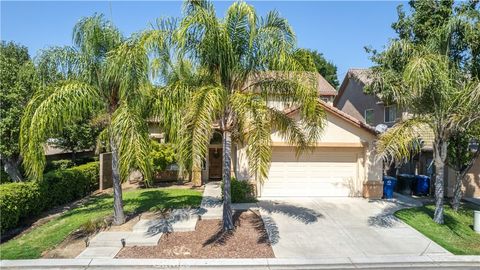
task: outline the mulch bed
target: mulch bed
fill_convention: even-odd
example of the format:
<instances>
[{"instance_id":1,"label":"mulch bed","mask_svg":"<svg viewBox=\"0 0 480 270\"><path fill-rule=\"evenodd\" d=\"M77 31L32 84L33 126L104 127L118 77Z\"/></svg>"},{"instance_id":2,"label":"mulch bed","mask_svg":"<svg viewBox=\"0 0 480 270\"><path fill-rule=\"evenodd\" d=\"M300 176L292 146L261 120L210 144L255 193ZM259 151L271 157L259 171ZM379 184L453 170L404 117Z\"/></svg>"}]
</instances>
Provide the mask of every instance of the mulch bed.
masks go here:
<instances>
[{"instance_id":1,"label":"mulch bed","mask_svg":"<svg viewBox=\"0 0 480 270\"><path fill-rule=\"evenodd\" d=\"M128 247L124 248L118 253L117 258L273 258L274 254L269 242L268 237L262 220L258 212L250 211L236 211L234 215L235 230L226 233L221 230L222 224L220 220L198 220L195 231L191 232L176 232L162 235L158 245L150 247Z\"/></svg>"}]
</instances>

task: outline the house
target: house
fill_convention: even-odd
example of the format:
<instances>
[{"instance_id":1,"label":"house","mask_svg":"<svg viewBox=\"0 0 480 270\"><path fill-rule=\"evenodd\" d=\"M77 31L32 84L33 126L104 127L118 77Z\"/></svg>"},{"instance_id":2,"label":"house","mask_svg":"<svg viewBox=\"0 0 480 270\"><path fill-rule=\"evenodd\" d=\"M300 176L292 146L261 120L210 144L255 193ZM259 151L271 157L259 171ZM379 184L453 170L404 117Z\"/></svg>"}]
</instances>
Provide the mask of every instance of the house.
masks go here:
<instances>
[{"instance_id":1,"label":"house","mask_svg":"<svg viewBox=\"0 0 480 270\"><path fill-rule=\"evenodd\" d=\"M322 137L311 151L304 152L297 158L295 147L284 141L276 132L272 130L272 150L271 163L267 179L263 182L257 181L254 176L249 174L246 146L238 145L232 146L232 173L237 179L250 181L255 184L257 196L264 197L292 197L315 196L362 196L363 186L366 181L381 183L382 165L375 161L374 144L376 137L376 131L370 126L365 124L333 107L333 101L337 91L319 74L315 74L316 78L319 101L325 110L327 123ZM213 137L201 173L202 181L219 180L222 176L222 150L221 135L218 131ZM298 109L287 108L289 116L300 122ZM271 106L280 106L273 101Z\"/></svg>"},{"instance_id":2,"label":"house","mask_svg":"<svg viewBox=\"0 0 480 270\"><path fill-rule=\"evenodd\" d=\"M375 127L384 128L392 127L395 123L406 116L406 112L394 104L385 104L378 96L364 93L364 88L370 81L369 77L370 73L370 69L363 69L355 68L348 71L339 89L338 95L335 98L333 103L335 107L361 121ZM422 138L424 142L421 154L415 157L410 161L398 168L398 173L417 174L432 175L433 139L431 132L423 132ZM397 173L395 167L388 168L387 174L393 175Z\"/></svg>"},{"instance_id":3,"label":"house","mask_svg":"<svg viewBox=\"0 0 480 270\"><path fill-rule=\"evenodd\" d=\"M369 83L369 79L370 69L350 69L347 73L339 89L338 94L335 98L333 103L335 107L362 122L373 126L384 125L388 128L392 126L401 119L407 116L407 112L402 110L393 104L384 104L379 97L364 93L364 86ZM433 156L433 135L431 131L425 130L422 134L423 145L421 153L399 168L399 173L433 175L433 168L432 164ZM480 196L480 160L477 160L467 177L464 183L464 188L465 196ZM452 196L455 178L455 174L453 170L447 169L445 173L447 179L446 184L447 196ZM395 170L390 170L388 174L395 174Z\"/></svg>"},{"instance_id":4,"label":"house","mask_svg":"<svg viewBox=\"0 0 480 270\"><path fill-rule=\"evenodd\" d=\"M271 164L267 178L263 183L257 180L249 172L245 145L232 145L232 175L241 180L249 181L255 185L257 196L264 197L343 196L361 196L364 184L369 183L381 184L382 170L382 164L375 161L374 143L377 135L372 127L332 106L337 91L319 74L317 80L317 86L319 101L326 113L326 124L323 135L312 150L296 155L296 149L281 138L278 133L272 130L272 151ZM223 155L222 142L222 134L214 131L209 148L201 169L201 179L203 183L212 180L220 180L222 176L222 159ZM288 115L298 121L301 121L298 109L290 108ZM151 125L151 131L156 138L161 137L159 130Z\"/></svg>"},{"instance_id":5,"label":"house","mask_svg":"<svg viewBox=\"0 0 480 270\"><path fill-rule=\"evenodd\" d=\"M232 151L235 177L240 180L253 180L257 189L257 195L261 197L293 197L316 196L333 196L337 197L352 196L361 196L366 182L381 183L382 173L382 164L375 160L374 143L376 139L376 133L373 128L344 113L323 101L319 101L325 110L327 123L322 137L316 144L312 151L304 152L297 158L295 149L281 138L276 132L272 132L272 151L271 164L268 175L268 179L263 182L256 181L248 172L248 165L245 147L239 146ZM301 120L297 109L288 114L298 121ZM209 163L213 162L212 157L208 157Z\"/></svg>"}]
</instances>

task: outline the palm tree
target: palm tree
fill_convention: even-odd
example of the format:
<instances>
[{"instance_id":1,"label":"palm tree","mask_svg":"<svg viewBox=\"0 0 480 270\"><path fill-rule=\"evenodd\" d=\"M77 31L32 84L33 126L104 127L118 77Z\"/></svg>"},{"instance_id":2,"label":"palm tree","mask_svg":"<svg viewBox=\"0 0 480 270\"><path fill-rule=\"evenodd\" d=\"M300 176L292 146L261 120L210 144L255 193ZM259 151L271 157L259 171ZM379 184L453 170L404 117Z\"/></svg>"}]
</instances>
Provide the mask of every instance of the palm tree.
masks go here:
<instances>
[{"instance_id":1,"label":"palm tree","mask_svg":"<svg viewBox=\"0 0 480 270\"><path fill-rule=\"evenodd\" d=\"M448 56L448 46L441 41L442 33L438 34L439 38L426 45L414 44L408 41L402 40L394 41L389 48L378 57L380 64L373 68L372 82L368 90L379 93L386 100L393 101L410 113L409 117L394 126L381 136L378 145L379 158L382 158L388 162L409 159L414 154L419 152L421 148L421 135L426 131L431 131L434 135L433 149L435 169L435 188L436 206L434 214L434 221L443 225L444 185L444 170L447 158L448 144L453 135L467 129L480 121L480 82L470 74L461 71L460 66Z\"/></svg>"},{"instance_id":2,"label":"palm tree","mask_svg":"<svg viewBox=\"0 0 480 270\"><path fill-rule=\"evenodd\" d=\"M45 86L37 91L28 105L21 123L21 149L27 174L33 179L41 179L45 163L43 145L47 139L67 125L93 113L106 119L106 126L100 136L106 139L108 146L112 153L114 207L114 225L125 223L122 198L121 180L126 178L132 169L139 169L148 180L150 176L150 166L147 160L148 152L148 129L145 122L147 95L151 88L148 73L149 60L146 49L137 37L127 39L123 38L118 29L101 15L95 15L80 20L74 27L73 36L74 46L48 49L42 53L37 62L43 74Z\"/></svg>"},{"instance_id":3,"label":"palm tree","mask_svg":"<svg viewBox=\"0 0 480 270\"><path fill-rule=\"evenodd\" d=\"M251 175L261 182L267 177L271 156L271 132L276 129L288 143L299 146L299 151L304 150L318 140L324 125L324 113L319 102L312 74L304 73L302 65L295 60L294 54L296 42L294 33L286 20L273 10L264 17L258 17L254 8L242 1L233 3L227 10L224 18L217 18L213 4L207 1L185 1L184 15L175 34L175 38L181 54L186 56L195 67L205 73L210 80L204 80L202 84L193 91L191 97L185 107L183 126L180 131L180 159L184 168L200 168L201 160L206 156L210 140L215 128L222 132L223 156L223 179L224 183L223 202L223 230L233 230L230 190L232 144L245 145ZM302 118L301 124L287 116L283 108L271 106L272 102L299 107Z\"/></svg>"}]
</instances>

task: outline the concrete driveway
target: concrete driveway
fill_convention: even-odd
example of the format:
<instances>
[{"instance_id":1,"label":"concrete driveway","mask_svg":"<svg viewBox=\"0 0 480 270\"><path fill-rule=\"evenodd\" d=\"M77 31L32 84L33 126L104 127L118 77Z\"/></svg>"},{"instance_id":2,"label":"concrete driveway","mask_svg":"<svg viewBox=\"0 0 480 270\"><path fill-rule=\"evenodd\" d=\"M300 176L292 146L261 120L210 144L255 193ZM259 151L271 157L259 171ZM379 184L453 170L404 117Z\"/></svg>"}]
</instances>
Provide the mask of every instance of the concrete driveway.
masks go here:
<instances>
[{"instance_id":1,"label":"concrete driveway","mask_svg":"<svg viewBox=\"0 0 480 270\"><path fill-rule=\"evenodd\" d=\"M397 203L380 201L371 202L361 198L301 198L295 199L268 201L260 201L258 205L263 218L276 258L294 258L349 257L355 256L416 255L446 255L450 253L409 226L395 218L392 213L404 206Z\"/></svg>"}]
</instances>

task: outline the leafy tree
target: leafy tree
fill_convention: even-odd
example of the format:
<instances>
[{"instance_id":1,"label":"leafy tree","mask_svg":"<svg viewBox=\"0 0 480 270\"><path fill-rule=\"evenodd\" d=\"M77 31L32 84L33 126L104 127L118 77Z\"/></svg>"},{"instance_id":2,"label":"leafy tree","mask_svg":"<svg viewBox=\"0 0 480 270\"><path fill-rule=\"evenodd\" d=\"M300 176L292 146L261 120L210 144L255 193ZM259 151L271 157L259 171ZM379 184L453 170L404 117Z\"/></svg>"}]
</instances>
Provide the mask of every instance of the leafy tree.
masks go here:
<instances>
[{"instance_id":1,"label":"leafy tree","mask_svg":"<svg viewBox=\"0 0 480 270\"><path fill-rule=\"evenodd\" d=\"M27 48L16 43L2 41L0 47L0 113L1 117L0 122L0 155L4 170L12 181L22 181L22 176L19 170L21 162L19 146L19 131L20 133L19 123L24 111L25 107L33 93L38 82L36 74L35 68L30 59Z\"/></svg>"},{"instance_id":2,"label":"leafy tree","mask_svg":"<svg viewBox=\"0 0 480 270\"><path fill-rule=\"evenodd\" d=\"M324 58L323 54L315 50L305 49L299 49L295 51L295 56L299 62L303 65L304 69L308 71L315 71L321 74L334 88L338 88L339 84L337 76L337 67L332 63L328 61Z\"/></svg>"},{"instance_id":3,"label":"leafy tree","mask_svg":"<svg viewBox=\"0 0 480 270\"><path fill-rule=\"evenodd\" d=\"M66 150L72 154L72 160L74 164L76 161L76 153L80 151L92 149L96 143L97 137L100 131L98 127L92 126L88 120L81 120L75 123L68 125L61 129L61 131L55 135L54 134L54 139L48 143L58 148Z\"/></svg>"},{"instance_id":4,"label":"leafy tree","mask_svg":"<svg viewBox=\"0 0 480 270\"><path fill-rule=\"evenodd\" d=\"M271 131L276 130L287 141L303 150L318 140L324 125L324 112L317 99L315 79L307 73L298 73L304 70L303 66L295 57L295 35L287 21L274 11L270 12L264 17L259 17L253 7L242 1L235 2L227 10L224 18L218 18L212 3L208 1L186 1L184 15L175 34L180 48L195 66L210 78L194 91L185 108L183 126L180 132L180 160L183 164L191 162L192 167L198 168L206 154L214 129L220 130L222 134L223 152L223 179L224 183L223 204L223 230L230 230L234 228L231 206L231 158L232 144L245 145L251 175L262 182L267 176L271 155ZM301 124L288 116L282 109L269 106L270 100L299 106L302 119Z\"/></svg>"},{"instance_id":5,"label":"leafy tree","mask_svg":"<svg viewBox=\"0 0 480 270\"><path fill-rule=\"evenodd\" d=\"M150 88L147 52L135 36L125 39L114 25L101 15L95 15L91 17L82 18L75 26L73 32L73 46L51 48L41 53L38 62L39 68L44 76L42 81L51 83L37 90L27 107L21 123L21 150L24 157L24 164L28 175L34 179L41 179L45 161L42 145L50 138L67 126L91 115L103 115L108 124L99 136L106 138L113 155L112 165L113 169L114 224L121 224L125 222L122 198L121 180L126 178L132 169L139 169L148 180L152 171L148 160L149 148L148 128L145 119L146 112L149 108L145 104L146 94ZM52 70L57 72L52 75Z\"/></svg>"},{"instance_id":6,"label":"leafy tree","mask_svg":"<svg viewBox=\"0 0 480 270\"><path fill-rule=\"evenodd\" d=\"M480 123L467 130L461 130L453 134L452 134L448 147L448 165L455 170L456 174L453 193L452 204L453 211L458 211L462 195L462 184L465 177L468 172L473 166L480 155L480 150L478 146L480 142ZM477 143L477 149L475 150L470 147Z\"/></svg>"},{"instance_id":7,"label":"leafy tree","mask_svg":"<svg viewBox=\"0 0 480 270\"><path fill-rule=\"evenodd\" d=\"M477 4L469 8L462 5L458 9L449 4L451 12L445 11L447 1L441 3L437 1L427 1L420 3L411 1L412 14L408 17L400 13L400 23L394 25L401 36L398 40L394 40L386 50L380 53L374 53L372 58L376 65L373 69L372 83L366 88L367 92L380 94L384 100L397 103L411 114L410 118L399 123L381 136L379 146L380 157L390 160L401 160L420 150L421 130L430 129L434 135L435 188L436 206L433 221L443 224L444 184L444 170L447 160L449 143L453 136L477 124L480 119L480 82L472 61L476 61L475 49L478 44L469 44L470 38L478 29L478 17L471 14L478 13ZM437 10L441 17L445 14L451 14L439 24L428 19L432 10L427 7ZM477 21L471 19L477 17Z\"/></svg>"}]
</instances>

